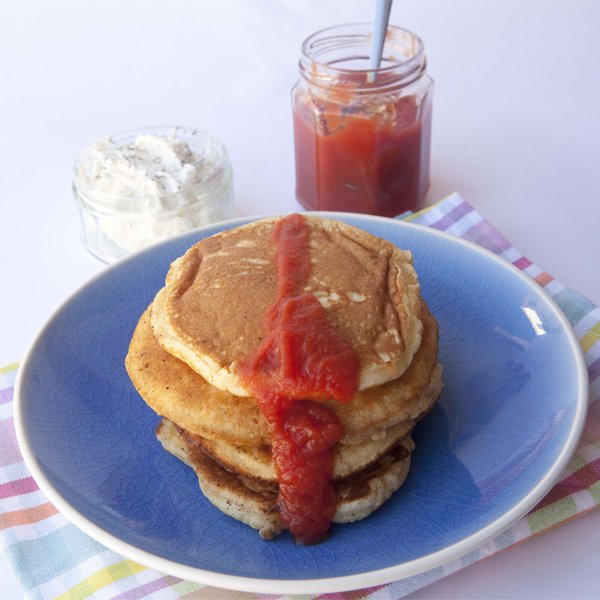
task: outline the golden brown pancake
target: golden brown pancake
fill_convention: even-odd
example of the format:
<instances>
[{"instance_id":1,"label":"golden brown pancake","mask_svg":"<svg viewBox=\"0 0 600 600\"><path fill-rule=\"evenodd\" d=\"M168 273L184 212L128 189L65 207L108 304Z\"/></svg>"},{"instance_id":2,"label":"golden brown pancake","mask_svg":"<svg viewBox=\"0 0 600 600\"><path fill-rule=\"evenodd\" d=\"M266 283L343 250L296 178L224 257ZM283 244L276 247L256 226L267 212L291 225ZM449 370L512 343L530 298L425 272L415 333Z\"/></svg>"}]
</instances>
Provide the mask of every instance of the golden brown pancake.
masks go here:
<instances>
[{"instance_id":1,"label":"golden brown pancake","mask_svg":"<svg viewBox=\"0 0 600 600\"><path fill-rule=\"evenodd\" d=\"M266 219L200 241L170 266L165 285L139 320L130 345L125 365L134 385L147 404L164 418L156 433L164 448L195 469L204 496L224 512L258 530L267 539L282 531L277 502L279 489L271 455L271 432L256 402L237 374L237 366L253 354L262 343L265 312L276 298L277 276L271 235L276 219ZM310 274L303 292L312 293L319 301L333 330L350 345L360 360L359 389L350 402L322 401L336 416L345 433L333 450L334 464L333 480L337 501L334 522L350 522L364 518L388 499L407 477L413 445L410 435L417 420L429 411L442 392L442 368L438 361L438 325L421 296L411 254L354 227L329 219L306 217L310 232Z\"/></svg>"},{"instance_id":2,"label":"golden brown pancake","mask_svg":"<svg viewBox=\"0 0 600 600\"><path fill-rule=\"evenodd\" d=\"M277 502L278 484L241 476L226 470L209 457L201 447L190 442L180 428L164 418L157 430L157 437L166 450L193 468L197 475L201 490L208 500L226 514L258 530L262 538L270 539L282 531ZM334 483L338 505L332 522L347 523L363 519L384 503L405 481L410 465L410 453L414 447L411 438L406 438L375 464L355 475Z\"/></svg>"},{"instance_id":3,"label":"golden brown pancake","mask_svg":"<svg viewBox=\"0 0 600 600\"><path fill-rule=\"evenodd\" d=\"M140 394L153 410L190 432L207 438L245 446L270 445L268 427L254 399L236 396L212 386L186 364L162 349L153 334L150 324L149 309L142 315L134 333L126 360L126 366L131 379ZM345 429L343 443L356 444L380 437L391 427L407 420L416 419L434 403L441 390L441 368L437 360L438 327L423 303L423 341L410 366L400 378L377 387L358 392L350 403L344 404L334 401L326 402L339 418Z\"/></svg>"},{"instance_id":4,"label":"golden brown pancake","mask_svg":"<svg viewBox=\"0 0 600 600\"><path fill-rule=\"evenodd\" d=\"M239 396L248 396L249 392L237 374L236 367L259 347L263 334L263 317L276 295L277 278L271 235L276 219L266 219L201 240L171 265L163 290L156 297L152 314L152 327L161 347L186 363L213 386ZM420 287L412 263L412 255L388 242L349 225L330 219L306 217L309 226L311 272L304 291L312 292L324 308L330 324L352 347L361 361L359 389L367 389L398 378L408 367L421 342Z\"/></svg>"},{"instance_id":5,"label":"golden brown pancake","mask_svg":"<svg viewBox=\"0 0 600 600\"><path fill-rule=\"evenodd\" d=\"M266 445L256 446L242 446L221 440L208 439L198 435L186 432L186 439L190 442L202 447L205 453L224 468L244 476L277 483L277 479L271 456L271 447ZM378 461L403 439L410 435L416 421L407 420L383 432L382 437L374 440L370 439L360 444L337 444L334 448L334 480L342 479L361 471Z\"/></svg>"}]
</instances>

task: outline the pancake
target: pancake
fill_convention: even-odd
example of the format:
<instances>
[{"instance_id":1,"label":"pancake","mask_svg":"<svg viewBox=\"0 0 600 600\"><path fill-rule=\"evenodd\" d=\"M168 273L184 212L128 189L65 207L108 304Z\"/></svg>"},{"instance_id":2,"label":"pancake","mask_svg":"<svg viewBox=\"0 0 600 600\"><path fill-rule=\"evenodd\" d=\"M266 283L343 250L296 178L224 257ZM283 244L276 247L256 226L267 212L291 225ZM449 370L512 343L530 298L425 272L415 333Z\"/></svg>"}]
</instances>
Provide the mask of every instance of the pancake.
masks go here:
<instances>
[{"instance_id":1,"label":"pancake","mask_svg":"<svg viewBox=\"0 0 600 600\"><path fill-rule=\"evenodd\" d=\"M166 286L157 294L152 312L152 328L161 347L187 364L213 386L234 395L246 397L251 394L237 373L237 366L259 347L263 334L263 317L276 295L277 277L271 235L276 219L265 219L201 240L172 264L166 279ZM313 293L325 309L328 321L337 333L349 343L360 360L359 389L364 390L396 379L406 371L421 343L422 334L420 288L410 252L400 250L389 242L349 225L330 219L306 217L309 228L311 272L304 291Z\"/></svg>"},{"instance_id":2,"label":"pancake","mask_svg":"<svg viewBox=\"0 0 600 600\"><path fill-rule=\"evenodd\" d=\"M199 446L216 462L224 468L244 476L277 483L277 479L271 456L271 447L266 445L256 446L242 446L218 440L210 440L201 436L186 432L185 437L188 442ZM403 439L409 435L414 427L415 421L407 420L382 433L382 437L375 440L368 440L360 444L349 445L345 444L337 444L334 448L334 480L342 479L361 471L378 461Z\"/></svg>"},{"instance_id":3,"label":"pancake","mask_svg":"<svg viewBox=\"0 0 600 600\"><path fill-rule=\"evenodd\" d=\"M156 413L169 419L188 431L206 438L244 446L271 445L267 424L253 398L236 396L212 386L186 364L162 349L154 336L150 323L150 308L141 316L132 338L126 360L126 368L133 383L144 400ZM325 402L336 414L345 428L343 443L356 444L382 437L388 429L404 421L417 419L430 408L440 394L442 369L437 360L438 326L423 302L422 316L424 325L421 345L407 371L399 378L386 384L357 393L348 405L333 401Z\"/></svg>"},{"instance_id":4,"label":"pancake","mask_svg":"<svg viewBox=\"0 0 600 600\"><path fill-rule=\"evenodd\" d=\"M277 502L278 484L244 477L224 469L209 457L201 448L187 441L181 430L164 418L157 430L157 437L166 450L194 469L201 489L206 498L224 513L258 530L262 538L271 539L282 531ZM333 523L348 523L363 519L384 503L405 482L410 466L410 453L414 447L411 438L406 438L375 464L356 475L334 483L337 500L337 505Z\"/></svg>"},{"instance_id":5,"label":"pancake","mask_svg":"<svg viewBox=\"0 0 600 600\"><path fill-rule=\"evenodd\" d=\"M417 421L430 410L442 390L442 368L438 360L438 326L422 296L410 253L354 227L322 217L291 215L289 219L266 219L201 240L171 265L164 284L137 324L125 362L131 380L145 402L163 419L156 433L163 447L195 470L201 489L210 502L227 514L259 530L261 537L270 538L282 531L284 519L296 539L313 544L327 531L334 507L333 522L350 522L366 517L390 497L407 476L413 444L410 436ZM333 508L327 499L334 489L336 502ZM273 457L283 484L280 490ZM279 506L285 506L285 518L279 516ZM248 393L252 386L260 400Z\"/></svg>"}]
</instances>

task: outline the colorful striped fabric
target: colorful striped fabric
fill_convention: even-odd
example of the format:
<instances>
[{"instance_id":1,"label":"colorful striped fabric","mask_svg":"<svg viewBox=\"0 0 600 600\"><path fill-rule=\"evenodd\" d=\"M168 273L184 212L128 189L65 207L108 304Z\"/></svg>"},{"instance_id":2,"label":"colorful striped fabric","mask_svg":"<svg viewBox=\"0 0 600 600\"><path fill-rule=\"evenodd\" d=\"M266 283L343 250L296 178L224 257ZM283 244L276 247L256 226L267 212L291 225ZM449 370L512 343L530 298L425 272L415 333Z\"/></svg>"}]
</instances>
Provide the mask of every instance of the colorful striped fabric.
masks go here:
<instances>
[{"instance_id":1,"label":"colorful striped fabric","mask_svg":"<svg viewBox=\"0 0 600 600\"><path fill-rule=\"evenodd\" d=\"M67 521L41 493L24 465L17 446L12 415L12 395L17 364L0 369L0 548L12 566L26 598L39 599L59 598L63 600L85 599L98 600L173 599L178 598L224 600L282 598L222 590L166 576L122 557L91 539ZM575 455L558 483L531 513L487 544L444 566L382 587L342 593L301 597L334 600L374 600L399 598L441 578L600 505L600 401L600 310L584 298L566 288L523 256L467 203L455 193L436 205L406 219L470 240L495 252L527 273L555 299L571 322L585 354L590 378L590 407L585 430Z\"/></svg>"}]
</instances>

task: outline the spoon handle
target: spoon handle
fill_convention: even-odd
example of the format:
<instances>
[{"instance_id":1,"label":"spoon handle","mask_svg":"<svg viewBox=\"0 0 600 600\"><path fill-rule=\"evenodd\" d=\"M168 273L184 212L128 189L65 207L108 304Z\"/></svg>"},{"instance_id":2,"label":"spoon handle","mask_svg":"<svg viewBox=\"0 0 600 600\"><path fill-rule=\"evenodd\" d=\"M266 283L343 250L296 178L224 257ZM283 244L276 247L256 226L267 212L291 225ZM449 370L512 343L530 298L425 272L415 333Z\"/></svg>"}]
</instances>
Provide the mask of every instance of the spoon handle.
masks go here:
<instances>
[{"instance_id":1,"label":"spoon handle","mask_svg":"<svg viewBox=\"0 0 600 600\"><path fill-rule=\"evenodd\" d=\"M374 27L370 65L370 69L378 69L380 65L385 39L392 3L392 0L376 0L376 5Z\"/></svg>"}]
</instances>

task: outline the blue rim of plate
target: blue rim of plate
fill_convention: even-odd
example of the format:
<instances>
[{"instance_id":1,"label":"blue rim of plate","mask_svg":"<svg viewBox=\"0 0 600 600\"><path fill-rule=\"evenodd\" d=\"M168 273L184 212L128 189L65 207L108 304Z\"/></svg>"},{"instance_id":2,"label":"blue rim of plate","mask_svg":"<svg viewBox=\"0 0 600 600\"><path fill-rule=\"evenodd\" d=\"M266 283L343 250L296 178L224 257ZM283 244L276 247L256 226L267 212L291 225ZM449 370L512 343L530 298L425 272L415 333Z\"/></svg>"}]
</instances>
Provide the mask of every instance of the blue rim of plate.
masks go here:
<instances>
[{"instance_id":1,"label":"blue rim of plate","mask_svg":"<svg viewBox=\"0 0 600 600\"><path fill-rule=\"evenodd\" d=\"M472 243L437 230L389 218L336 212L319 212L318 216L340 219L359 226L418 229L425 235L465 249L495 263L521 281L549 310L560 325L568 343L568 349L575 364L574 374L577 384L576 404L564 443L544 475L506 511L485 526L456 542L420 557L379 569L331 577L275 579L234 575L188 565L159 556L127 542L94 523L87 515L73 507L47 475L31 447L24 410L24 386L29 375L29 365L48 328L66 306L82 292L124 265L170 244L189 238L191 244L206 236L264 218L282 215L269 214L238 218L209 225L155 244L108 267L74 292L56 309L32 342L18 373L15 385L14 417L18 443L25 462L40 489L64 516L84 532L110 549L145 566L176 577L208 585L247 592L281 594L290 593L329 593L370 587L417 575L458 558L487 542L508 528L533 508L549 491L574 453L585 423L588 400L588 375L581 349L570 324L557 304L534 282L524 273L495 254Z\"/></svg>"}]
</instances>

